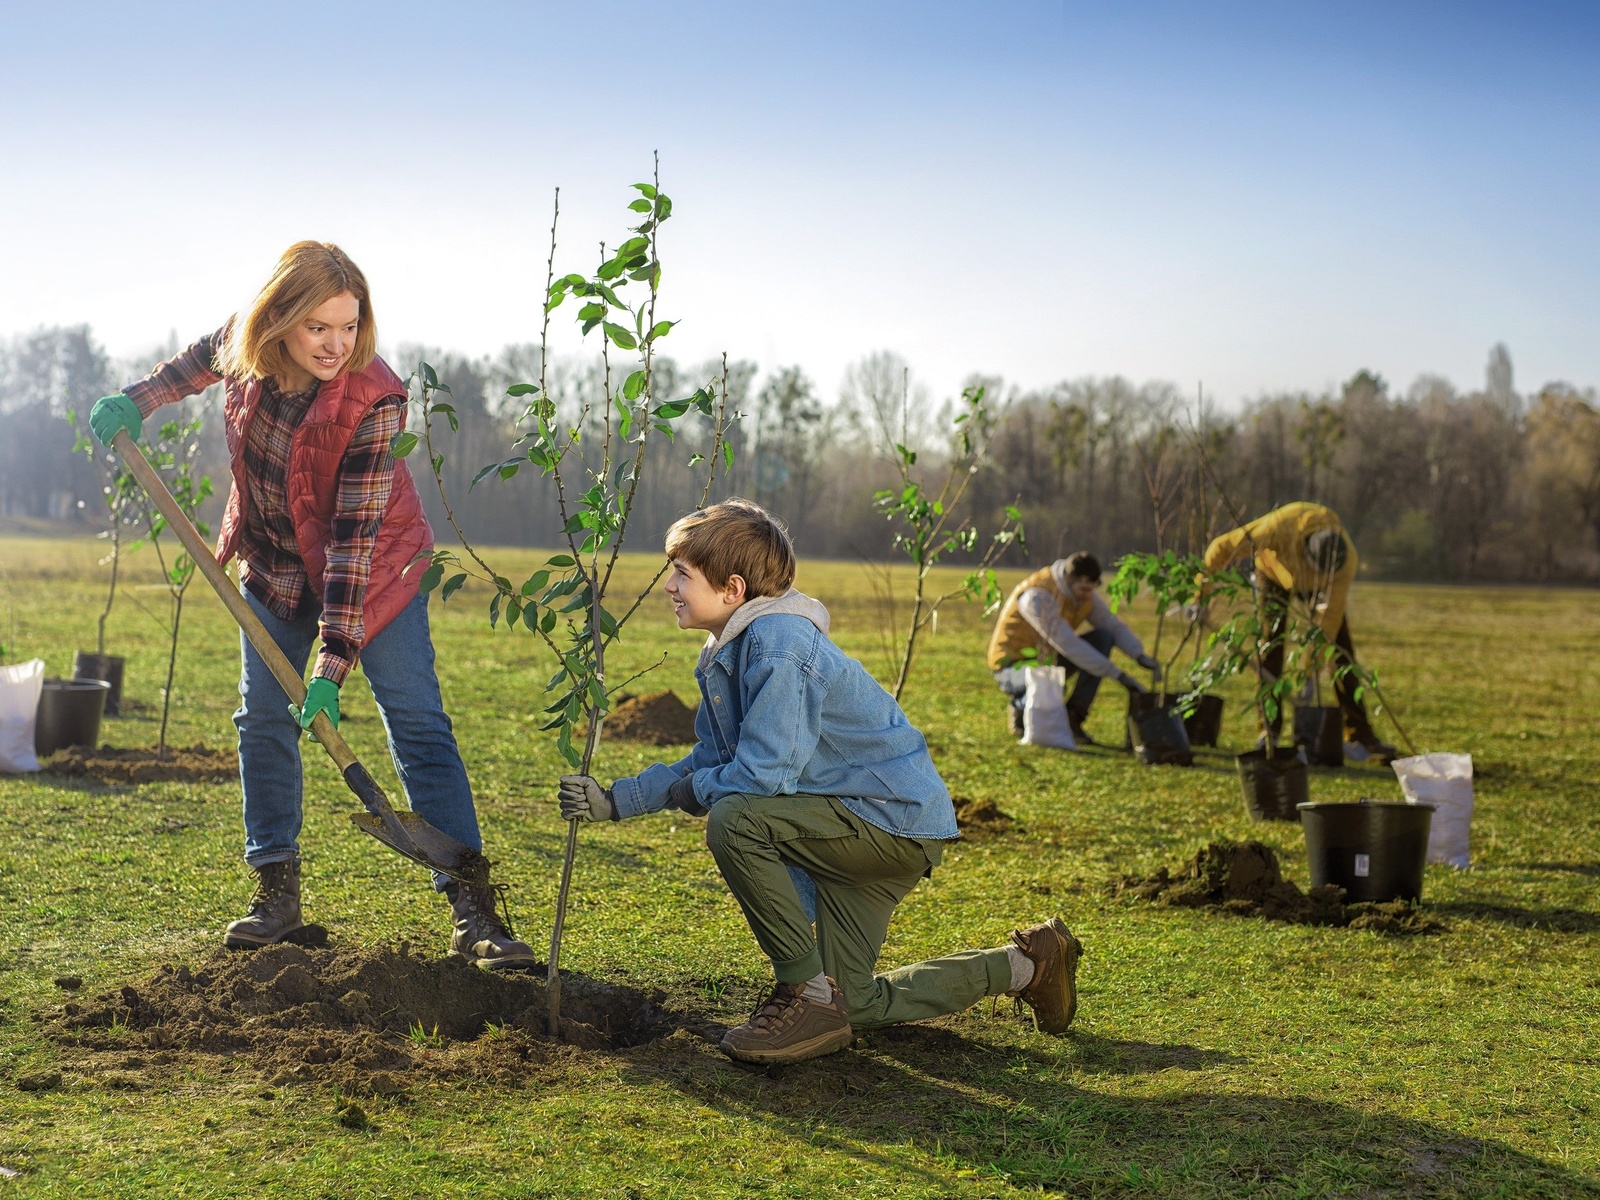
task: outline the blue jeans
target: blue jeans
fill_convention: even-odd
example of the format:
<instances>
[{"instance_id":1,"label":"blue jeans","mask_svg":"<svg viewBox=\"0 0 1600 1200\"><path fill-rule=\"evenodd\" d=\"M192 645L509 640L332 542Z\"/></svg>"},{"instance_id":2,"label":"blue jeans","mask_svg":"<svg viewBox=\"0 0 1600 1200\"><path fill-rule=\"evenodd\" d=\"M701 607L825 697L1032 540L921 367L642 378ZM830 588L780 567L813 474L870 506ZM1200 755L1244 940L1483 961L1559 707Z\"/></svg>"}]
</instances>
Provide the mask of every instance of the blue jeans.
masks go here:
<instances>
[{"instance_id":1,"label":"blue jeans","mask_svg":"<svg viewBox=\"0 0 1600 1200\"><path fill-rule=\"evenodd\" d=\"M1069 679L1076 673L1077 680L1065 706L1080 717L1086 716L1100 686L1101 678L1079 670L1073 663L1058 656L1058 665L1063 666ZM1026 689L1026 677L1021 667L1010 667L995 671L994 678L1001 691L1011 697L1011 703L1019 713L1023 708ZM1114 646L1112 635L1099 629L1091 629L1080 636L1083 641L1108 658Z\"/></svg>"},{"instance_id":2,"label":"blue jeans","mask_svg":"<svg viewBox=\"0 0 1600 1200\"><path fill-rule=\"evenodd\" d=\"M420 594L361 651L360 664L370 684L388 739L392 758L410 806L436 828L477 850L482 846L470 784L441 699L429 629L426 594ZM245 830L245 861L253 867L298 857L302 814L301 729L288 710L290 700L252 645L241 635L243 662L240 686L242 702L233 719L237 729ZM245 598L293 667L302 674L319 633L316 614L289 621L276 617L246 590ZM436 876L436 888L446 880Z\"/></svg>"}]
</instances>

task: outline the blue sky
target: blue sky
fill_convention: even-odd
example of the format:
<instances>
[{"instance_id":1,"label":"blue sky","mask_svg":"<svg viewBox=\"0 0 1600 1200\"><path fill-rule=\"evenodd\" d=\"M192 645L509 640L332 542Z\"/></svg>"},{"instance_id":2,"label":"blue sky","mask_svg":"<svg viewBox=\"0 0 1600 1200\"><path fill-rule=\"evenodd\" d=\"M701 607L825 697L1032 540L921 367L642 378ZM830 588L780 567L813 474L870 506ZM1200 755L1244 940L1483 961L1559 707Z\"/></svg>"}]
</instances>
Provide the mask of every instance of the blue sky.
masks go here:
<instances>
[{"instance_id":1,"label":"blue sky","mask_svg":"<svg viewBox=\"0 0 1600 1200\"><path fill-rule=\"evenodd\" d=\"M535 336L552 188L563 188L562 266L584 267L599 239L620 233L627 188L661 151L663 184L678 206L663 248L673 353L690 361L723 351L771 366L798 361L831 397L848 362L881 347L901 352L939 395L976 369L1035 386L1089 373L1168 379L1233 401L1267 390L1328 388L1365 365L1403 386L1425 370L1476 386L1489 345L1506 341L1525 391L1553 378L1599 384L1600 7L1592 4L1359 3L585 4L15 4L0 0L8 69L0 78L0 333L88 320L116 354L206 331L250 297L285 244L305 236L340 242L369 273L385 344L413 339L477 354Z\"/></svg>"}]
</instances>

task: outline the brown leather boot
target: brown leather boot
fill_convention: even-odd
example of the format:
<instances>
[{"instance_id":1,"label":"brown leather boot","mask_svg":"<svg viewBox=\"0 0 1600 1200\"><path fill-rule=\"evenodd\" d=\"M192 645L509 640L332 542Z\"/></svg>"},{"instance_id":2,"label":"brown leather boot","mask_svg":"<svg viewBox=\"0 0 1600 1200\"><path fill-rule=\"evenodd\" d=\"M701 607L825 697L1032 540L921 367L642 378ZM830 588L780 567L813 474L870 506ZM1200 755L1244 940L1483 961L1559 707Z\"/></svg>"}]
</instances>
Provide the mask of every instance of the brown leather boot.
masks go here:
<instances>
[{"instance_id":1,"label":"brown leather boot","mask_svg":"<svg viewBox=\"0 0 1600 1200\"><path fill-rule=\"evenodd\" d=\"M230 923L225 929L224 946L231 948L253 948L276 943L303 927L300 899L300 862L296 858L252 867L257 877L257 885L246 916Z\"/></svg>"},{"instance_id":2,"label":"brown leather boot","mask_svg":"<svg viewBox=\"0 0 1600 1200\"><path fill-rule=\"evenodd\" d=\"M515 937L508 923L496 909L496 889L489 883L469 885L451 881L444 889L455 916L450 950L478 966L492 970L529 969L535 965L534 953L529 946Z\"/></svg>"},{"instance_id":3,"label":"brown leather boot","mask_svg":"<svg viewBox=\"0 0 1600 1200\"><path fill-rule=\"evenodd\" d=\"M1053 916L1049 921L1012 933L1013 943L1034 963L1034 975L1028 984L1012 995L1031 1009L1036 1028L1042 1033L1063 1034L1074 1018L1077 1005L1075 978L1077 963L1083 952L1082 946L1060 919Z\"/></svg>"},{"instance_id":4,"label":"brown leather boot","mask_svg":"<svg viewBox=\"0 0 1600 1200\"><path fill-rule=\"evenodd\" d=\"M799 984L778 983L766 1001L753 1014L747 1023L729 1030L720 1043L721 1050L732 1058L759 1064L779 1064L796 1062L828 1054L849 1046L854 1036L848 1020L846 1002L836 983L830 977L831 1001L825 1004L802 995Z\"/></svg>"}]
</instances>

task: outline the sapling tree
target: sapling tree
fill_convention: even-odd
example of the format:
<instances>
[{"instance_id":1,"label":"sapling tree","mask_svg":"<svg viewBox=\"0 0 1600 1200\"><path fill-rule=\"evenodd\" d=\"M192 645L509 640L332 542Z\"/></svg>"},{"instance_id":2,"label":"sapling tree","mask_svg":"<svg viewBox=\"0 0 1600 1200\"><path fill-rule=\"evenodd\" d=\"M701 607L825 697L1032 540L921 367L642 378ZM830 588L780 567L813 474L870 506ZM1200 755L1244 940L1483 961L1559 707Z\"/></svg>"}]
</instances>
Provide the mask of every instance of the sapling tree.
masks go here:
<instances>
[{"instance_id":1,"label":"sapling tree","mask_svg":"<svg viewBox=\"0 0 1600 1200\"><path fill-rule=\"evenodd\" d=\"M559 191L551 228L537 380L509 385L506 394L523 404L513 455L479 469L472 483L509 479L530 466L551 484L566 546L519 582L495 568L459 525L445 495L441 421L458 430L461 421L433 367L422 361L412 378L423 429L396 434L392 450L403 458L423 443L450 524L463 553L438 548L414 562L424 592L437 588L446 601L473 577L491 587L488 623L523 630L546 648L555 671L546 684L545 731L554 731L558 752L573 769L589 774L612 696L634 678L609 683L606 654L666 571L665 563L643 589L613 598L614 576L650 450L664 439L684 452L688 467L706 472L700 504L707 502L717 473L731 468L734 453L726 433L738 414L728 412L726 355L720 376L685 396L664 399L656 394L655 348L676 324L657 315L661 273L657 237L673 206L654 181L636 184L628 209L641 218L615 248L602 247L598 264L590 273L555 274ZM582 337L598 333L600 393L571 404L551 392L548 375L551 313L573 300ZM553 926L547 978L549 1032L559 1035L560 1007L559 957L577 843L577 821L569 823Z\"/></svg>"},{"instance_id":2,"label":"sapling tree","mask_svg":"<svg viewBox=\"0 0 1600 1200\"><path fill-rule=\"evenodd\" d=\"M204 419L184 416L163 423L154 441L147 440L140 446L148 462L164 476L173 499L202 535L209 536L208 525L195 519L196 510L214 493L209 475L196 476L198 438ZM148 543L156 554L169 599L168 625L169 654L157 751L158 755L164 757L185 595L196 573L196 563L187 552L180 550L169 561L162 538L168 523L140 489L137 497L147 523L146 530L133 548Z\"/></svg>"},{"instance_id":3,"label":"sapling tree","mask_svg":"<svg viewBox=\"0 0 1600 1200\"><path fill-rule=\"evenodd\" d=\"M121 464L117 455L101 447L88 430L80 426L76 412L69 412L67 418L74 431L73 451L84 455L94 467L101 484L102 498L106 507L106 528L98 535L110 541L110 552L99 564L111 566L105 602L97 619L97 655L104 655L106 626L116 597L124 533L140 519L142 492L133 476Z\"/></svg>"},{"instance_id":4,"label":"sapling tree","mask_svg":"<svg viewBox=\"0 0 1600 1200\"><path fill-rule=\"evenodd\" d=\"M985 403L985 387L969 387L962 393L960 410L952 418L950 453L938 491L931 491L915 474L919 453L909 447L909 380L903 385L898 427L892 424L892 415L876 412L880 433L899 478L898 486L875 492L874 504L895 527L893 545L909 558L915 571L911 612L897 656L893 695L898 702L907 683L922 630L936 623L940 606L956 597L982 602L985 616L993 612L1004 598L993 567L1004 549L1014 543L1025 546L1022 516L1015 505L1004 506L1004 523L987 539L982 555L957 587L942 593L929 593L928 576L947 552L975 552L982 537L972 516L958 514L971 484L988 458L993 438L1004 416Z\"/></svg>"}]
</instances>

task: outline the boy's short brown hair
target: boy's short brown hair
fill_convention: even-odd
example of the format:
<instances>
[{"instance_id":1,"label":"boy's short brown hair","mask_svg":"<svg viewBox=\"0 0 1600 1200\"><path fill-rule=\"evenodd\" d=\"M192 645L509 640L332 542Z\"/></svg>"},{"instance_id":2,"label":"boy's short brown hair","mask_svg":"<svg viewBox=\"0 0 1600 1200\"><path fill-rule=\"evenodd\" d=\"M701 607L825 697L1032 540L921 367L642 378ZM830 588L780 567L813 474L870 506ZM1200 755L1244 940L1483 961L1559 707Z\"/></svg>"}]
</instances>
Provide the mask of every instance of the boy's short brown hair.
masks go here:
<instances>
[{"instance_id":1,"label":"boy's short brown hair","mask_svg":"<svg viewBox=\"0 0 1600 1200\"><path fill-rule=\"evenodd\" d=\"M713 505L680 518L667 531L664 548L669 559L680 559L699 571L714 588L722 589L734 574L744 578L747 598L781 595L791 587L797 565L790 537L782 523L755 502L736 498Z\"/></svg>"},{"instance_id":2,"label":"boy's short brown hair","mask_svg":"<svg viewBox=\"0 0 1600 1200\"><path fill-rule=\"evenodd\" d=\"M1089 551L1078 551L1068 556L1065 562L1065 572L1070 577L1080 578L1089 581L1098 582L1102 576L1102 569L1098 558Z\"/></svg>"}]
</instances>

